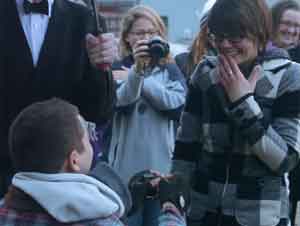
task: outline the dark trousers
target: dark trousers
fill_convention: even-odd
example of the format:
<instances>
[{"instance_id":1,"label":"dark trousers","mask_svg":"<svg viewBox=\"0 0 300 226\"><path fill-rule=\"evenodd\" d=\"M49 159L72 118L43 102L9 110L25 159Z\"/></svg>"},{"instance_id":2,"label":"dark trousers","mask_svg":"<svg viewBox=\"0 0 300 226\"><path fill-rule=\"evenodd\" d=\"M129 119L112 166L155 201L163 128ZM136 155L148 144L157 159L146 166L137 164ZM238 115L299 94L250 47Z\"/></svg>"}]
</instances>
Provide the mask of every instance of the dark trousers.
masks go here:
<instances>
[{"instance_id":1,"label":"dark trousers","mask_svg":"<svg viewBox=\"0 0 300 226\"><path fill-rule=\"evenodd\" d=\"M289 175L290 186L290 194L291 212L290 216L291 220L291 226L294 226L295 218L297 203L300 199L300 164L298 164L296 168L292 171L291 171Z\"/></svg>"},{"instance_id":2,"label":"dark trousers","mask_svg":"<svg viewBox=\"0 0 300 226\"><path fill-rule=\"evenodd\" d=\"M11 180L13 175L11 172L5 171L0 171L0 199L2 199L6 193L10 184L11 184Z\"/></svg>"},{"instance_id":3,"label":"dark trousers","mask_svg":"<svg viewBox=\"0 0 300 226\"><path fill-rule=\"evenodd\" d=\"M232 216L218 215L214 213L207 213L203 219L197 221L195 220L187 219L187 226L241 226L236 220L234 216ZM281 219L278 225L276 226L287 226L288 224L288 220L286 219ZM253 225L251 226L255 226L257 225Z\"/></svg>"}]
</instances>

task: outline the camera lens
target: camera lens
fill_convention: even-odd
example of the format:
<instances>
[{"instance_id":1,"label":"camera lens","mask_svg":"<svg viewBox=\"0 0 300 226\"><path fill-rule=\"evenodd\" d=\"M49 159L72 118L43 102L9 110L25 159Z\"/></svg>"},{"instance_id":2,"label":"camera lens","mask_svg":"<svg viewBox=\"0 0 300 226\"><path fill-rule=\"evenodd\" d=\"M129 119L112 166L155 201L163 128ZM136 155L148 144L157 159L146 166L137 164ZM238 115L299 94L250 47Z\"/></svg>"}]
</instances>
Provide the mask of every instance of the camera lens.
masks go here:
<instances>
[{"instance_id":1,"label":"camera lens","mask_svg":"<svg viewBox=\"0 0 300 226\"><path fill-rule=\"evenodd\" d=\"M165 57L169 54L169 47L168 43L158 36L155 36L150 40L148 45L149 47L149 53L153 58L158 59Z\"/></svg>"}]
</instances>

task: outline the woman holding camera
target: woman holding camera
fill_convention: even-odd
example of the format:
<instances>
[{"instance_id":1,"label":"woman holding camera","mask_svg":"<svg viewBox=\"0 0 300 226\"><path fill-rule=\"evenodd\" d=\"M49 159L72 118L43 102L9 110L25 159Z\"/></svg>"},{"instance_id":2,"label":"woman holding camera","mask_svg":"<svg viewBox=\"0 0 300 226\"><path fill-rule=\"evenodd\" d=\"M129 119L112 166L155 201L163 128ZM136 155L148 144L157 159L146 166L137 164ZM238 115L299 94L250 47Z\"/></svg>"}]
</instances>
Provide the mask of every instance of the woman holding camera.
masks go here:
<instances>
[{"instance_id":1,"label":"woman holding camera","mask_svg":"<svg viewBox=\"0 0 300 226\"><path fill-rule=\"evenodd\" d=\"M117 97L117 111L115 114L112 127L112 137L109 152L109 161L113 168L119 173L127 184L134 174L143 170L153 170L164 174L169 172L171 164L172 153L174 146L175 139L174 120L177 120L185 101L186 94L184 77L170 56L167 42L165 41L166 37L166 28L160 16L152 9L148 7L139 5L129 10L123 20L120 42L120 46L122 59L119 63L119 69L128 68L128 75L126 79L118 80ZM159 213L159 203L155 200L147 199L146 197L144 208L129 219L129 225L157 225L157 217Z\"/></svg>"},{"instance_id":2,"label":"woman holding camera","mask_svg":"<svg viewBox=\"0 0 300 226\"><path fill-rule=\"evenodd\" d=\"M289 60L286 55L275 49L269 50L266 46L270 38L271 26L270 14L264 0L218 0L211 9L208 19L208 25L210 36L218 51L217 57L207 57L196 68L192 76L186 104L181 119L181 126L178 130L172 171L184 173L192 184L197 195L198 222L189 222L189 225L217 226L247 226L287 226L289 222L289 208L287 186L285 179L285 174L294 168L299 160L300 144L300 65Z\"/></svg>"}]
</instances>

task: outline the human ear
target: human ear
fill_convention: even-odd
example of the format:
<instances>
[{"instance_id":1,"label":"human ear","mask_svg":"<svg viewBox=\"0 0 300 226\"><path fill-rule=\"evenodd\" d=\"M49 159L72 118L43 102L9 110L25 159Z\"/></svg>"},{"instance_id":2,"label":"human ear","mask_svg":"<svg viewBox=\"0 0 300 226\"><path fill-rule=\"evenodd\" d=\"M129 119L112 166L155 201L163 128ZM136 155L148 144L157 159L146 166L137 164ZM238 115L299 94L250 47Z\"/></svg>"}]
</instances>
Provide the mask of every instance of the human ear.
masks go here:
<instances>
[{"instance_id":1,"label":"human ear","mask_svg":"<svg viewBox=\"0 0 300 226\"><path fill-rule=\"evenodd\" d=\"M67 170L71 172L80 172L79 157L79 152L78 154L77 150L72 150L69 154L66 161L67 166Z\"/></svg>"}]
</instances>

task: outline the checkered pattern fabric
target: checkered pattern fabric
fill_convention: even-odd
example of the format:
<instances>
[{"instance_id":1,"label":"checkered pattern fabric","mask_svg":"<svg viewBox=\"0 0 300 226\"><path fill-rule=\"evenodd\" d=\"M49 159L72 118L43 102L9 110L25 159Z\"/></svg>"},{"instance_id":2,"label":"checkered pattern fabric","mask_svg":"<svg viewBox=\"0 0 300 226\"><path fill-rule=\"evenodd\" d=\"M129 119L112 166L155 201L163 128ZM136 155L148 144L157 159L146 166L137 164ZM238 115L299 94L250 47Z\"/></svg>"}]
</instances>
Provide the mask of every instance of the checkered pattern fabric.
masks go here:
<instances>
[{"instance_id":1,"label":"checkered pattern fabric","mask_svg":"<svg viewBox=\"0 0 300 226\"><path fill-rule=\"evenodd\" d=\"M74 223L65 224L57 222L57 221L48 215L46 214L36 213L24 212L11 209L4 208L0 208L0 225L4 225L25 226L121 226L123 225L117 217L113 216L103 219L85 221Z\"/></svg>"},{"instance_id":2,"label":"checkered pattern fabric","mask_svg":"<svg viewBox=\"0 0 300 226\"><path fill-rule=\"evenodd\" d=\"M123 226L124 224L115 216L109 216L106 218L91 220L83 221L75 223L60 223L46 214L27 212L18 211L11 209L0 207L0 225L5 226L3 225L24 226ZM165 211L159 218L159 226L184 226L186 225L184 217L180 215L179 211L175 209L170 209Z\"/></svg>"},{"instance_id":3,"label":"checkered pattern fabric","mask_svg":"<svg viewBox=\"0 0 300 226\"><path fill-rule=\"evenodd\" d=\"M243 97L235 103L231 103L228 99L223 88L216 81L216 58L208 58L198 65L192 78L185 108L183 113L176 143L173 165L173 171L180 171L189 176L196 192L199 215L209 212L220 212L226 215L235 216L240 225L275 225L283 218L288 218L289 210L287 188L284 175L295 166L299 158L300 140L300 65L278 56L273 58L268 55L268 60L261 60L260 63L263 69L260 74L254 94L250 94Z\"/></svg>"}]
</instances>

